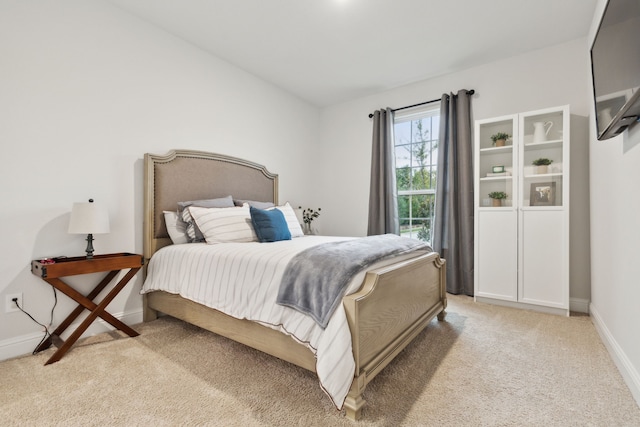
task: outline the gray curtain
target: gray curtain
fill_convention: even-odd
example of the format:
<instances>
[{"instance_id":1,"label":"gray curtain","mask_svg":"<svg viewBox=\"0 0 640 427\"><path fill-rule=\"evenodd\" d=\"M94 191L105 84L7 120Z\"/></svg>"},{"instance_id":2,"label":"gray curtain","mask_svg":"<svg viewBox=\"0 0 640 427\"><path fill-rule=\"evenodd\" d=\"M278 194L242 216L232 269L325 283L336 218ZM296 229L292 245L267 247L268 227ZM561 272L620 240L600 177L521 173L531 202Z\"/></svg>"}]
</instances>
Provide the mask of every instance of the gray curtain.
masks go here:
<instances>
[{"instance_id":1,"label":"gray curtain","mask_svg":"<svg viewBox=\"0 0 640 427\"><path fill-rule=\"evenodd\" d=\"M399 224L397 200L393 127L393 111L389 108L373 112L373 129L371 175L368 226L367 235L376 235L390 233L399 235Z\"/></svg>"},{"instance_id":2,"label":"gray curtain","mask_svg":"<svg viewBox=\"0 0 640 427\"><path fill-rule=\"evenodd\" d=\"M470 97L467 90L460 90L457 95L451 94L444 94L441 101L436 202L433 249L446 259L447 267L447 292L472 296L474 292L474 228L473 186L472 133L470 111Z\"/></svg>"}]
</instances>

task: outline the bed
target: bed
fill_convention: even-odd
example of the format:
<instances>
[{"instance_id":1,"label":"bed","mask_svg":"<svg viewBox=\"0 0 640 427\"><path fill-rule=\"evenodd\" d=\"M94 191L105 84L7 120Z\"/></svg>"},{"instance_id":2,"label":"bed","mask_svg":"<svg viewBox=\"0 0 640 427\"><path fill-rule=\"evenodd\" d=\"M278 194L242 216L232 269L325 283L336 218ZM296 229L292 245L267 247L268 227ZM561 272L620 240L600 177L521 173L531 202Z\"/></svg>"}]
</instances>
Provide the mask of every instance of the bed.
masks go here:
<instances>
[{"instance_id":1,"label":"bed","mask_svg":"<svg viewBox=\"0 0 640 427\"><path fill-rule=\"evenodd\" d=\"M354 291L343 297L339 312L344 312L350 354L345 358L353 367L344 398L334 403L338 409L343 408L347 417L356 420L360 418L364 404L363 393L367 384L437 316L438 320L444 320L447 302L445 288L445 262L436 252L420 252L377 264L359 276ZM231 196L235 199L271 202L278 205L278 176L270 172L262 165L241 159L213 153L187 150L173 150L165 155L145 154L144 252L145 266L158 264L161 255L182 246L199 251L199 246L173 245L167 231L164 212L175 210L178 202ZM214 309L202 303L182 297L178 292L161 290L144 291L144 321L154 320L161 313L180 319L317 373L326 392L319 367L322 361L309 343L294 338L281 327L249 320ZM298 238L302 245L315 239L323 240L320 236Z\"/></svg>"}]
</instances>

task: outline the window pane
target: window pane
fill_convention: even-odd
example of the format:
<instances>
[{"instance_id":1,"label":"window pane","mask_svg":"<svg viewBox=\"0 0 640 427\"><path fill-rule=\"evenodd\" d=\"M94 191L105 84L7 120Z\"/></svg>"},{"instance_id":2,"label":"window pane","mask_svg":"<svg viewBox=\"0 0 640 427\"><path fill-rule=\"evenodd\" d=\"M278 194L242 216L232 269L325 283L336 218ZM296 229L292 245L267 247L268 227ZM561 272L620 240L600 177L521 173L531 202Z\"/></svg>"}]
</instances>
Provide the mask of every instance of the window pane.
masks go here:
<instances>
[{"instance_id":1,"label":"window pane","mask_svg":"<svg viewBox=\"0 0 640 427\"><path fill-rule=\"evenodd\" d=\"M414 141L418 142L419 141L427 141L432 139L431 134L431 118L425 118L414 121Z\"/></svg>"},{"instance_id":2,"label":"window pane","mask_svg":"<svg viewBox=\"0 0 640 427\"><path fill-rule=\"evenodd\" d=\"M429 189L431 189L436 190L437 186L437 166L434 165L431 171L431 180Z\"/></svg>"},{"instance_id":3,"label":"window pane","mask_svg":"<svg viewBox=\"0 0 640 427\"><path fill-rule=\"evenodd\" d=\"M412 168L411 187L412 190L423 190L436 189L436 178L437 170L434 165L434 167L419 168Z\"/></svg>"},{"instance_id":4,"label":"window pane","mask_svg":"<svg viewBox=\"0 0 640 427\"><path fill-rule=\"evenodd\" d=\"M435 195L413 195L409 196L399 196L398 200L400 223L400 232L401 236L422 240L431 244L434 207Z\"/></svg>"},{"instance_id":5,"label":"window pane","mask_svg":"<svg viewBox=\"0 0 640 427\"><path fill-rule=\"evenodd\" d=\"M416 239L421 240L431 245L432 239L432 228L430 219L420 219L416 220L413 220L412 235L411 237Z\"/></svg>"},{"instance_id":6,"label":"window pane","mask_svg":"<svg viewBox=\"0 0 640 427\"><path fill-rule=\"evenodd\" d=\"M430 175L429 170L423 167L418 168L413 168L412 173L412 190L424 190L430 188Z\"/></svg>"},{"instance_id":7,"label":"window pane","mask_svg":"<svg viewBox=\"0 0 640 427\"><path fill-rule=\"evenodd\" d=\"M411 225L409 220L403 221L401 219L400 224L400 236L403 237L413 238L413 237L418 234L416 232L412 232L413 229Z\"/></svg>"},{"instance_id":8,"label":"window pane","mask_svg":"<svg viewBox=\"0 0 640 427\"><path fill-rule=\"evenodd\" d=\"M395 145L406 144L411 143L411 122L405 122L399 123L394 125L394 133Z\"/></svg>"},{"instance_id":9,"label":"window pane","mask_svg":"<svg viewBox=\"0 0 640 427\"><path fill-rule=\"evenodd\" d=\"M423 166L425 163L425 159L427 155L427 144L423 142L415 142L412 146L412 166Z\"/></svg>"},{"instance_id":10,"label":"window pane","mask_svg":"<svg viewBox=\"0 0 640 427\"><path fill-rule=\"evenodd\" d=\"M405 191L410 190L411 182L410 183L411 178L410 177L411 170L407 165L407 167L396 169L396 184L398 191Z\"/></svg>"},{"instance_id":11,"label":"window pane","mask_svg":"<svg viewBox=\"0 0 640 427\"><path fill-rule=\"evenodd\" d=\"M412 196L411 203L411 208L412 218L417 219L431 219L434 213L434 209L435 195L431 194L427 195L416 195Z\"/></svg>"},{"instance_id":12,"label":"window pane","mask_svg":"<svg viewBox=\"0 0 640 427\"><path fill-rule=\"evenodd\" d=\"M432 132L431 132L433 140L438 140L439 138L439 131L440 123L439 116L437 116L432 118Z\"/></svg>"},{"instance_id":13,"label":"window pane","mask_svg":"<svg viewBox=\"0 0 640 427\"><path fill-rule=\"evenodd\" d=\"M421 240L431 245L432 238L431 221L429 220L405 220L400 222L400 235L403 237L408 237L416 239Z\"/></svg>"},{"instance_id":14,"label":"window pane","mask_svg":"<svg viewBox=\"0 0 640 427\"><path fill-rule=\"evenodd\" d=\"M399 145L395 147L395 152L396 168L402 168L400 167L410 166L411 158L411 151L412 147L409 143L409 145Z\"/></svg>"},{"instance_id":15,"label":"window pane","mask_svg":"<svg viewBox=\"0 0 640 427\"><path fill-rule=\"evenodd\" d=\"M408 220L410 217L410 196L398 196L398 212L401 224L405 220L409 221Z\"/></svg>"}]
</instances>

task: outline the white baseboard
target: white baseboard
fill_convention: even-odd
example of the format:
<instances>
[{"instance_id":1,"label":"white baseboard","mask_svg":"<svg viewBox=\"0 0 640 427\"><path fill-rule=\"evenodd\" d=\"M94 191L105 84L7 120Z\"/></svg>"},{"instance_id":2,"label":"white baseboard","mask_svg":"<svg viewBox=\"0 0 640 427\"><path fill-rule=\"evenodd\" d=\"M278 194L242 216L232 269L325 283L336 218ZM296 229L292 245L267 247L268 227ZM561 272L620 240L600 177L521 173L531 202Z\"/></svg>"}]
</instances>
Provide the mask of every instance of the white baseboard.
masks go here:
<instances>
[{"instance_id":1,"label":"white baseboard","mask_svg":"<svg viewBox=\"0 0 640 427\"><path fill-rule=\"evenodd\" d=\"M589 309L590 301L585 299L571 298L570 299L570 311L589 314Z\"/></svg>"},{"instance_id":2,"label":"white baseboard","mask_svg":"<svg viewBox=\"0 0 640 427\"><path fill-rule=\"evenodd\" d=\"M637 403L640 407L640 375L608 329L606 325L597 311L591 303L590 308L590 313L592 321L605 346Z\"/></svg>"},{"instance_id":3,"label":"white baseboard","mask_svg":"<svg viewBox=\"0 0 640 427\"><path fill-rule=\"evenodd\" d=\"M45 334L41 332L24 335L0 341L0 361L30 354L40 342ZM143 314L142 309L130 312L124 313L112 313L114 317L120 320L127 325L133 325L143 322ZM115 329L109 324L101 319L97 319L85 332L82 336L82 338L113 330ZM68 327L65 335L69 334L79 326L82 319Z\"/></svg>"},{"instance_id":4,"label":"white baseboard","mask_svg":"<svg viewBox=\"0 0 640 427\"><path fill-rule=\"evenodd\" d=\"M521 309L525 309L543 313L564 316L569 316L570 312L568 309L564 309L534 304L504 300L496 298L492 298L476 296L474 298L476 302L491 304L506 307Z\"/></svg>"}]
</instances>

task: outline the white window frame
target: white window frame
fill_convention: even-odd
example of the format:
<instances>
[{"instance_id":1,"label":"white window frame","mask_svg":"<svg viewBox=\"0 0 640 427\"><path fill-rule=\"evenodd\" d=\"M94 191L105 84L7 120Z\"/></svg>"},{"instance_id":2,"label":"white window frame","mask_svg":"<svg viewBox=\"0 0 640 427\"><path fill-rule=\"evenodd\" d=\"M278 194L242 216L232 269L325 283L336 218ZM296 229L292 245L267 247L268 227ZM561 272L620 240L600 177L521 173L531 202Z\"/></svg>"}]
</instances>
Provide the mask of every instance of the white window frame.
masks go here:
<instances>
[{"instance_id":1,"label":"white window frame","mask_svg":"<svg viewBox=\"0 0 640 427\"><path fill-rule=\"evenodd\" d=\"M436 102L402 111L394 113L394 131L396 125L399 124L423 118L438 116L440 115L440 102ZM397 190L398 197L403 196L426 195L430 195L434 198L433 203L433 208L431 212L431 218L428 218L430 225L430 231L431 241L433 238L433 230L435 219L435 202L436 188L431 189L413 190ZM414 219L412 215L412 198L409 198L409 216L410 230L409 234L400 234L406 237L417 238L417 233L413 232L411 225ZM437 134L435 138L436 143L440 142ZM436 171L438 166L436 158ZM430 140L434 140L433 134ZM433 244L429 240L427 244ZM410 164L413 162L410 159ZM395 140L394 145L395 148Z\"/></svg>"}]
</instances>

